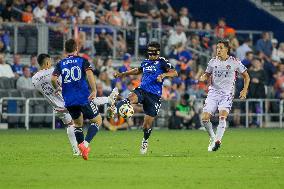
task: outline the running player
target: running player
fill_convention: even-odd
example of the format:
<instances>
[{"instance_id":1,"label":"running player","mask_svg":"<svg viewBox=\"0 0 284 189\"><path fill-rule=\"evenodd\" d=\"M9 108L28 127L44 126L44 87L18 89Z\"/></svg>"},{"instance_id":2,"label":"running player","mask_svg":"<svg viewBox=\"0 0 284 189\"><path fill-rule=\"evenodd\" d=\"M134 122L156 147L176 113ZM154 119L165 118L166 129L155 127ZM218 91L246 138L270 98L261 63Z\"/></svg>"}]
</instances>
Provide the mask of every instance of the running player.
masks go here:
<instances>
[{"instance_id":1,"label":"running player","mask_svg":"<svg viewBox=\"0 0 284 189\"><path fill-rule=\"evenodd\" d=\"M132 104L136 104L138 103L143 104L143 108L145 113L143 127L144 136L140 150L141 154L146 154L148 147L148 138L150 137L152 124L159 111L161 103L160 101L162 92L162 87L163 81L165 77L174 77L178 75L176 71L170 63L164 58L159 56L160 54L160 44L156 42L150 42L147 47L147 51L149 59L145 59L141 64L140 68L135 68L125 72L119 73L118 72L113 75L116 77L125 77L130 75L134 75L143 74L140 87L136 88L133 92L131 92L127 98L117 103L116 109L118 110L120 106L127 103Z\"/></svg>"},{"instance_id":2,"label":"running player","mask_svg":"<svg viewBox=\"0 0 284 189\"><path fill-rule=\"evenodd\" d=\"M232 105L234 95L236 74L239 73L243 76L244 80L244 85L243 89L240 93L240 99L245 99L247 94L250 80L246 67L238 60L230 55L230 45L228 40L221 40L217 43L216 50L217 56L211 59L208 64L205 74L200 77L200 81L208 81L211 77L211 86L210 84L208 95L205 101L202 116L202 123L208 132L210 137L210 142L208 147L208 151L216 151L220 147L222 138L225 131L226 125L226 120ZM212 124L210 121L210 117L215 113L218 108L219 114L219 124L215 134L212 128Z\"/></svg>"},{"instance_id":3,"label":"running player","mask_svg":"<svg viewBox=\"0 0 284 189\"><path fill-rule=\"evenodd\" d=\"M52 61L49 55L47 54L40 54L37 59L40 69L32 78L33 86L34 84L35 89L42 93L47 100L50 105L52 106L55 111L56 116L61 119L64 124L68 126L67 129L67 134L73 150L73 154L79 156L80 152L78 148L78 144L75 137L74 130L74 123L72 120L71 116L68 111L64 106L64 101L61 93L54 93L55 91L51 83L51 77L54 70L54 67L52 67ZM118 93L116 88L115 88L109 97L98 97L93 100L94 104L101 105L109 103L110 104L114 103L116 97Z\"/></svg>"},{"instance_id":4,"label":"running player","mask_svg":"<svg viewBox=\"0 0 284 189\"><path fill-rule=\"evenodd\" d=\"M102 122L102 118L98 111L97 105L91 101L96 97L96 87L95 78L91 67L89 62L85 59L77 55L78 53L78 48L75 39L70 39L65 42L64 46L66 54L66 58L62 59L56 66L51 80L53 86L57 91L61 90L60 86L58 84L58 78L61 74L62 78L62 92L66 108L70 114L75 124L75 134L77 141L79 145L78 146L82 154L83 159L87 160L90 149L89 144L97 133ZM87 132L86 137L84 137L83 128L83 119L89 119L90 125ZM91 89L91 94L89 91L88 83Z\"/></svg>"}]
</instances>

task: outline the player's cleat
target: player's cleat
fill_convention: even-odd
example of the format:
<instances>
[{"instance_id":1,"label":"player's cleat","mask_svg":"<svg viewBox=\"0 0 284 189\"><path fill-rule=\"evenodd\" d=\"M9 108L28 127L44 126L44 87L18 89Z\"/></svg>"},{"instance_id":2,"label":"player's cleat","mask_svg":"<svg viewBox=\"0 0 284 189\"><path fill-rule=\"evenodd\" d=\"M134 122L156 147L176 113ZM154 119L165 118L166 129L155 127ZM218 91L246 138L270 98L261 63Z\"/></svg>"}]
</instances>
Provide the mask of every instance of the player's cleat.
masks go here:
<instances>
[{"instance_id":1,"label":"player's cleat","mask_svg":"<svg viewBox=\"0 0 284 189\"><path fill-rule=\"evenodd\" d=\"M119 94L118 89L116 86L112 91L108 98L109 98L110 105L112 106L116 103L115 102L118 95Z\"/></svg>"},{"instance_id":2,"label":"player's cleat","mask_svg":"<svg viewBox=\"0 0 284 189\"><path fill-rule=\"evenodd\" d=\"M117 111L117 109L115 105L113 105L107 108L107 117L109 118L113 118Z\"/></svg>"},{"instance_id":3,"label":"player's cleat","mask_svg":"<svg viewBox=\"0 0 284 189\"><path fill-rule=\"evenodd\" d=\"M88 155L90 151L90 147L85 147L84 142L83 142L79 144L78 147L79 148L81 153L84 160L88 160Z\"/></svg>"},{"instance_id":4,"label":"player's cleat","mask_svg":"<svg viewBox=\"0 0 284 189\"><path fill-rule=\"evenodd\" d=\"M221 144L221 143L218 139L215 143L213 149L212 147L212 151L216 151L220 148Z\"/></svg>"},{"instance_id":5,"label":"player's cleat","mask_svg":"<svg viewBox=\"0 0 284 189\"><path fill-rule=\"evenodd\" d=\"M215 138L210 138L209 142L208 151L209 152L211 152L213 147L215 146Z\"/></svg>"},{"instance_id":6,"label":"player's cleat","mask_svg":"<svg viewBox=\"0 0 284 189\"><path fill-rule=\"evenodd\" d=\"M73 156L80 156L81 154L81 153L78 147L74 148L76 147L73 147Z\"/></svg>"},{"instance_id":7,"label":"player's cleat","mask_svg":"<svg viewBox=\"0 0 284 189\"><path fill-rule=\"evenodd\" d=\"M146 154L147 153L148 145L148 140L144 140L143 138L140 151L141 154Z\"/></svg>"},{"instance_id":8,"label":"player's cleat","mask_svg":"<svg viewBox=\"0 0 284 189\"><path fill-rule=\"evenodd\" d=\"M74 154L73 152L73 156L81 156L81 153L79 152L75 152Z\"/></svg>"}]
</instances>

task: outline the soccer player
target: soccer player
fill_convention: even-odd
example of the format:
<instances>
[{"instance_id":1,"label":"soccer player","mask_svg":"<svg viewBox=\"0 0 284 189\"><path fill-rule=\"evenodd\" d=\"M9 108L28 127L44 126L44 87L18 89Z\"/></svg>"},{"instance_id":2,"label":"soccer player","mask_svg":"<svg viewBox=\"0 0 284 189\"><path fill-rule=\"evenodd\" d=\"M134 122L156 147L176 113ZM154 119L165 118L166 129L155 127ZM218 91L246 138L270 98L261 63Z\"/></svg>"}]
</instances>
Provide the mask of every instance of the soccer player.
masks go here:
<instances>
[{"instance_id":1,"label":"soccer player","mask_svg":"<svg viewBox=\"0 0 284 189\"><path fill-rule=\"evenodd\" d=\"M102 118L99 112L96 104L92 101L96 96L96 87L95 78L91 67L89 62L85 59L77 55L78 53L78 48L75 39L70 39L65 42L64 46L66 54L66 57L60 61L58 63L55 68L51 79L53 87L59 92L61 89L58 83L58 78L61 74L62 78L62 92L66 108L70 114L75 124L75 130L74 130L77 141L79 145L78 146L84 160L87 160L90 149L89 144L98 132L99 128L102 123ZM83 118L89 119L90 125L87 132L86 137L84 137L83 128ZM91 89L91 94L89 90L88 83Z\"/></svg>"},{"instance_id":2,"label":"soccer player","mask_svg":"<svg viewBox=\"0 0 284 189\"><path fill-rule=\"evenodd\" d=\"M250 80L246 67L238 60L230 55L230 46L229 41L224 39L217 42L216 50L217 56L211 59L208 64L207 68L205 72L200 78L201 82L211 79L211 86L210 84L208 95L205 101L202 116L202 123L208 132L210 137L210 142L208 147L208 151L217 151L221 144L221 141L225 131L226 125L226 120L232 105L232 103L234 96L236 73L240 73L244 79L244 86L240 94L240 99L245 99L247 94ZM219 124L215 134L212 128L212 124L210 121L210 117L215 113L218 108L219 114Z\"/></svg>"},{"instance_id":3,"label":"soccer player","mask_svg":"<svg viewBox=\"0 0 284 189\"><path fill-rule=\"evenodd\" d=\"M67 129L67 134L73 150L74 155L80 155L80 152L78 148L78 144L75 137L74 130L74 123L72 120L71 116L68 111L64 106L64 101L61 93L55 93L55 91L51 83L51 77L54 70L54 67L52 67L52 61L49 55L47 54L40 54L37 58L38 63L40 67L40 70L32 77L32 81L35 88L37 90L42 93L47 100L50 105L52 106L55 111L56 116L61 119L64 124L68 126ZM113 91L109 97L98 97L93 100L94 104L101 105L109 103L114 103L117 93L119 93L115 90L113 90Z\"/></svg>"},{"instance_id":4,"label":"soccer player","mask_svg":"<svg viewBox=\"0 0 284 189\"><path fill-rule=\"evenodd\" d=\"M131 75L135 75L142 74L141 85L129 94L128 98L118 102L116 107L118 111L123 104L136 104L138 103L143 104L143 108L145 113L143 127L144 136L140 150L141 154L146 154L148 147L148 139L150 136L152 130L151 127L153 122L159 111L161 103L160 101L162 92L162 87L163 81L165 77L174 77L178 75L172 65L164 58L159 56L160 54L160 44L156 42L150 42L147 47L148 59L144 60L139 68L135 68L125 72L119 73L117 72L113 75L116 77L125 77Z\"/></svg>"}]
</instances>

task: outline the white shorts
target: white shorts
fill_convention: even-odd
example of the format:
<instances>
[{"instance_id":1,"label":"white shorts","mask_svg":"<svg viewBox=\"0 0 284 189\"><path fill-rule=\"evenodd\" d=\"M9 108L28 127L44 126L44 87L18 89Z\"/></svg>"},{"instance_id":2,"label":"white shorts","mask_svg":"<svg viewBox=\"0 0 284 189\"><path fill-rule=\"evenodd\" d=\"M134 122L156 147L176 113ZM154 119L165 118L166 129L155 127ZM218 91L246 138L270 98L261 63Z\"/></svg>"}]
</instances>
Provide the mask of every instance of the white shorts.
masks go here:
<instances>
[{"instance_id":1,"label":"white shorts","mask_svg":"<svg viewBox=\"0 0 284 189\"><path fill-rule=\"evenodd\" d=\"M226 94L219 92L213 91L215 90L210 90L208 93L208 95L205 101L204 107L203 108L203 112L207 112L213 115L217 110L218 108L218 111L224 110L228 112L229 113L231 109L234 96L231 94Z\"/></svg>"},{"instance_id":2,"label":"white shorts","mask_svg":"<svg viewBox=\"0 0 284 189\"><path fill-rule=\"evenodd\" d=\"M65 112L59 111L55 111L55 116L62 120L62 121L65 125L69 124L72 120L72 118L70 114L67 112L69 111Z\"/></svg>"}]
</instances>

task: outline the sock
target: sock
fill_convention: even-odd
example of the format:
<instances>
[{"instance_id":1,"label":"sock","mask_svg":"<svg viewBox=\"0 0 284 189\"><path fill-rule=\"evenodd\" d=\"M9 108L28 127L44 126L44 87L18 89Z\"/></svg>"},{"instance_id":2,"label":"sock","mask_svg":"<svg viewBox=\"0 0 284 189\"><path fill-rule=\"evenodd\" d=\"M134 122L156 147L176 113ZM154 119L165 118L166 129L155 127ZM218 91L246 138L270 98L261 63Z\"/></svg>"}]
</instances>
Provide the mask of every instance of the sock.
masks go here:
<instances>
[{"instance_id":1,"label":"sock","mask_svg":"<svg viewBox=\"0 0 284 189\"><path fill-rule=\"evenodd\" d=\"M116 106L117 110L118 111L120 107L124 104L130 104L130 100L127 98L125 99L124 99L118 102Z\"/></svg>"},{"instance_id":2,"label":"sock","mask_svg":"<svg viewBox=\"0 0 284 189\"><path fill-rule=\"evenodd\" d=\"M67 127L67 132L68 138L72 147L74 153L79 152L78 145L75 134L74 129L75 131L74 125L71 125Z\"/></svg>"},{"instance_id":3,"label":"sock","mask_svg":"<svg viewBox=\"0 0 284 189\"><path fill-rule=\"evenodd\" d=\"M82 127L76 127L74 130L75 136L78 143L79 144L83 142L84 140L84 136Z\"/></svg>"},{"instance_id":4,"label":"sock","mask_svg":"<svg viewBox=\"0 0 284 189\"><path fill-rule=\"evenodd\" d=\"M87 149L89 145L89 142L85 141L84 140L84 145Z\"/></svg>"},{"instance_id":5,"label":"sock","mask_svg":"<svg viewBox=\"0 0 284 189\"><path fill-rule=\"evenodd\" d=\"M202 127L203 125L206 129L210 137L211 138L215 138L215 134L212 127L212 123L209 121L202 121Z\"/></svg>"},{"instance_id":6,"label":"sock","mask_svg":"<svg viewBox=\"0 0 284 189\"><path fill-rule=\"evenodd\" d=\"M97 97L95 98L91 101L97 105L97 106L102 105L109 103L109 98L107 97Z\"/></svg>"},{"instance_id":7,"label":"sock","mask_svg":"<svg viewBox=\"0 0 284 189\"><path fill-rule=\"evenodd\" d=\"M216 135L216 140L217 140L221 141L225 131L226 127L226 119L219 119L219 124L217 128Z\"/></svg>"},{"instance_id":8,"label":"sock","mask_svg":"<svg viewBox=\"0 0 284 189\"><path fill-rule=\"evenodd\" d=\"M98 131L99 129L99 125L96 123L91 123L91 125L89 126L85 140L86 142L90 143L91 141L94 137Z\"/></svg>"},{"instance_id":9,"label":"sock","mask_svg":"<svg viewBox=\"0 0 284 189\"><path fill-rule=\"evenodd\" d=\"M150 129L143 129L144 135L144 140L148 140L149 136L150 137L152 130L152 128L148 128Z\"/></svg>"}]
</instances>

